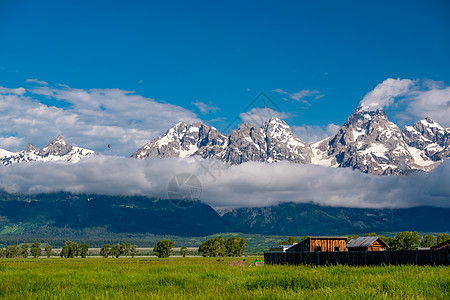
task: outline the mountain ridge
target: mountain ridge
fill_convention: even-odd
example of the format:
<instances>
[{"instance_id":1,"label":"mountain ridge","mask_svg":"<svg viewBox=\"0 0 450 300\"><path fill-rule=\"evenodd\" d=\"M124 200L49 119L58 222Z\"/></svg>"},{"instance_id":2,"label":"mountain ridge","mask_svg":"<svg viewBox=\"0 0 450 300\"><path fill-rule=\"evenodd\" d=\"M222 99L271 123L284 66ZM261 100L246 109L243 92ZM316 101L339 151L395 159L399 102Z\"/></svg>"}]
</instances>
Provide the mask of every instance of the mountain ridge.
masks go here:
<instances>
[{"instance_id":1,"label":"mountain ridge","mask_svg":"<svg viewBox=\"0 0 450 300\"><path fill-rule=\"evenodd\" d=\"M185 236L200 236L223 232L239 232L251 234L267 234L301 236L308 235L332 235L361 234L369 232L398 232L402 231L437 232L446 232L450 230L448 221L449 208L444 208L425 206L395 209L376 209L321 206L313 203L295 203L289 202L267 207L234 209L218 212L206 204L196 201L193 206L182 208L174 205L170 200L150 198L142 196L112 196L88 194L57 193L28 195L20 194L10 194L0 190L0 237L6 234L20 236L31 233L37 236L51 233L55 238L60 233L78 232L86 230L95 232L96 229L103 228L106 234L122 234L146 233Z\"/></svg>"},{"instance_id":2,"label":"mountain ridge","mask_svg":"<svg viewBox=\"0 0 450 300\"><path fill-rule=\"evenodd\" d=\"M412 126L405 126L402 130L395 124L389 121L386 114L383 110L366 110L360 106L348 118L346 123L340 128L336 134L318 142L309 144L298 139L292 132L291 128L283 121L277 118L271 118L258 128L250 123L243 123L238 129L234 130L228 135L221 134L216 128L199 123L189 125L182 122L178 123L168 130L165 134L154 139L140 148L132 154L132 158L143 159L151 157L165 158L170 157L186 157L198 155L205 159L210 158L217 159L233 165L249 161L258 161L271 163L287 160L293 163L322 165L332 167L349 167L367 173L382 175L404 175L417 171L427 172L438 166L442 161L450 156L450 128L445 129L429 117L417 122Z\"/></svg>"},{"instance_id":3,"label":"mountain ridge","mask_svg":"<svg viewBox=\"0 0 450 300\"><path fill-rule=\"evenodd\" d=\"M10 152L6 150L0 149L0 163L6 166L18 163L37 161L66 161L75 163L86 157L97 155L97 152L87 149L73 146L67 143L63 136L58 134L49 144L38 150L33 144L29 143L24 150L16 152Z\"/></svg>"}]
</instances>

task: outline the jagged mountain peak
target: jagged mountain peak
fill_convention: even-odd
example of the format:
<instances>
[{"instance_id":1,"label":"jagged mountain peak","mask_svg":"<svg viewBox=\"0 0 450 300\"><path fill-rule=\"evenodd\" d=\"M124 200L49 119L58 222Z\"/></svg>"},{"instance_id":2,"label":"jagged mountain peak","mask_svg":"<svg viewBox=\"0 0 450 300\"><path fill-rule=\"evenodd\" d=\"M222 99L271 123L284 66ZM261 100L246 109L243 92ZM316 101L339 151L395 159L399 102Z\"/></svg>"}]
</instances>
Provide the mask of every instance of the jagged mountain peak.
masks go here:
<instances>
[{"instance_id":1,"label":"jagged mountain peak","mask_svg":"<svg viewBox=\"0 0 450 300\"><path fill-rule=\"evenodd\" d=\"M67 143L65 139L62 135L58 134L48 145L39 150L39 155L44 156L54 155L55 156L62 156L67 154L71 151L73 147Z\"/></svg>"},{"instance_id":2,"label":"jagged mountain peak","mask_svg":"<svg viewBox=\"0 0 450 300\"><path fill-rule=\"evenodd\" d=\"M31 143L29 143L24 150L24 152L31 153L37 153L38 151L38 149Z\"/></svg>"},{"instance_id":3,"label":"jagged mountain peak","mask_svg":"<svg viewBox=\"0 0 450 300\"><path fill-rule=\"evenodd\" d=\"M67 144L67 143L64 137L60 134L58 134L52 141L51 143L56 143Z\"/></svg>"}]
</instances>

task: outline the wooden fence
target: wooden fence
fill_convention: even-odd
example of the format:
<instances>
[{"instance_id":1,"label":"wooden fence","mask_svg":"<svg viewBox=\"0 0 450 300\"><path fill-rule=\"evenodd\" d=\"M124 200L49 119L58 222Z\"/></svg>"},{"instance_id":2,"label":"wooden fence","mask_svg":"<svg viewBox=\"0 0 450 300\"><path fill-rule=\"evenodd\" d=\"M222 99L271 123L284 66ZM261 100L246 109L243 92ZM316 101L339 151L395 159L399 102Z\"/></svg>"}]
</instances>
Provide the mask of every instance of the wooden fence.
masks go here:
<instances>
[{"instance_id":1,"label":"wooden fence","mask_svg":"<svg viewBox=\"0 0 450 300\"><path fill-rule=\"evenodd\" d=\"M264 260L266 264L290 264L297 265L301 264L314 265L338 265L336 264L357 266L382 265L439 265L450 266L450 251L414 250L412 251L385 251L373 252L369 251L365 252L348 251L344 252L302 252L290 253L284 252L264 253Z\"/></svg>"}]
</instances>

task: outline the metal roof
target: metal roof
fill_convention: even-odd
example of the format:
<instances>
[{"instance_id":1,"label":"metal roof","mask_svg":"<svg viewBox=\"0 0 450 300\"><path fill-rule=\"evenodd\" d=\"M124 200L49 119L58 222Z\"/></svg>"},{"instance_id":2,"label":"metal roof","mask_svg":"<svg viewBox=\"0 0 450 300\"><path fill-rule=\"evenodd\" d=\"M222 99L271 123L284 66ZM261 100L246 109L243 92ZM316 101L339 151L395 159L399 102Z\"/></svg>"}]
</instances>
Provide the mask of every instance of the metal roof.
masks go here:
<instances>
[{"instance_id":1,"label":"metal roof","mask_svg":"<svg viewBox=\"0 0 450 300\"><path fill-rule=\"evenodd\" d=\"M371 237L361 237L355 238L349 241L346 246L347 248L352 247L368 247L378 239L379 239L379 237L375 236ZM385 244L384 241L383 242L380 238L381 243L381 244Z\"/></svg>"}]
</instances>

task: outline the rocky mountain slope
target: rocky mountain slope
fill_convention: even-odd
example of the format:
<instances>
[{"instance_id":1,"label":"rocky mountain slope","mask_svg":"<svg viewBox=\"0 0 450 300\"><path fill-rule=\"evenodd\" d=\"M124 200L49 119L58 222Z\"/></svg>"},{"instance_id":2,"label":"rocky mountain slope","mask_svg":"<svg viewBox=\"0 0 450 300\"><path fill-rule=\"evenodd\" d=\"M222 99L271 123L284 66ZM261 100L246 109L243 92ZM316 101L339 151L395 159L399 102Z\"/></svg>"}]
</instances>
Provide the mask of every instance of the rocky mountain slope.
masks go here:
<instances>
[{"instance_id":1,"label":"rocky mountain slope","mask_svg":"<svg viewBox=\"0 0 450 300\"><path fill-rule=\"evenodd\" d=\"M283 160L288 160L298 163L311 163L311 158L312 154L310 146L294 136L289 126L283 121L276 118L272 118L266 122L259 128L249 123L243 123L239 129L232 131L230 135L222 135L216 128L197 123L189 125L182 122L178 123L167 131L163 136L159 137L148 143L133 153L132 157L140 159L157 156L161 158L170 157L185 157L195 155L199 155L204 158L212 158L221 160L231 164L238 164L249 161L260 161L275 162Z\"/></svg>"},{"instance_id":2,"label":"rocky mountain slope","mask_svg":"<svg viewBox=\"0 0 450 300\"><path fill-rule=\"evenodd\" d=\"M0 163L6 166L18 163L34 161L67 161L75 163L85 157L96 155L95 151L73 146L69 145L65 140L63 136L59 135L46 146L39 150L34 145L30 144L23 150L18 152L11 152L1 149L0 150Z\"/></svg>"},{"instance_id":3,"label":"rocky mountain slope","mask_svg":"<svg viewBox=\"0 0 450 300\"><path fill-rule=\"evenodd\" d=\"M232 164L238 164L249 161L274 162L285 160L302 164L314 164L335 167L349 167L368 173L383 175L401 175L416 171L430 171L446 158L450 157L450 128L445 129L429 117L401 130L397 125L389 121L384 110L369 111L360 106L348 119L335 135L316 143L308 144L295 137L290 127L283 121L277 118L273 118L267 121L259 128L249 123L244 123L237 129L226 135L221 134L216 128L197 123L190 125L180 122L170 129L162 136L156 138L142 147L131 156L140 159L151 157L186 157L196 155L206 158L213 158Z\"/></svg>"},{"instance_id":4,"label":"rocky mountain slope","mask_svg":"<svg viewBox=\"0 0 450 300\"><path fill-rule=\"evenodd\" d=\"M323 161L327 159L335 162L334 166L345 167L351 167L367 173L372 173L380 175L407 174L412 171L428 171L436 167L445 156L439 159L433 159L432 155L437 153L426 152L424 148L418 148L422 140L429 140L429 125L441 127L429 118L419 121L420 124L426 124L414 131L415 135L404 135L409 132L407 125L402 132L397 125L389 121L384 110L366 111L361 106L353 113L335 135L320 143L312 144L315 153L321 155L320 159ZM430 147L436 145L430 142ZM426 120L433 122L429 124Z\"/></svg>"}]
</instances>

